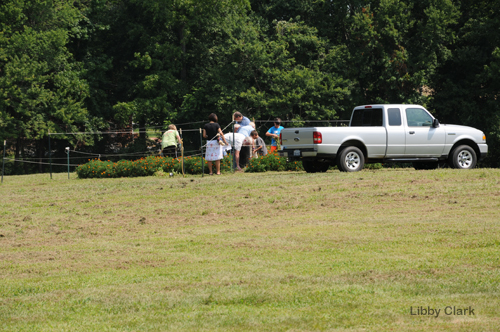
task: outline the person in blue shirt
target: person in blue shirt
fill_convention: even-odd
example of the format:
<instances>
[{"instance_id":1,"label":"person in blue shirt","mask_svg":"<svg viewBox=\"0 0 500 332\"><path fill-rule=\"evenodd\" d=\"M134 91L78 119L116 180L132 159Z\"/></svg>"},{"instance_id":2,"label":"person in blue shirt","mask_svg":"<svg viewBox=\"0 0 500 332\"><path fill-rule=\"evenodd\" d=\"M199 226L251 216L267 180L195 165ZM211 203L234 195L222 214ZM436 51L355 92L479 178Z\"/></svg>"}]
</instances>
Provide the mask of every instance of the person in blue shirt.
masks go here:
<instances>
[{"instance_id":1,"label":"person in blue shirt","mask_svg":"<svg viewBox=\"0 0 500 332\"><path fill-rule=\"evenodd\" d=\"M270 151L271 153L277 150L277 140L279 140L279 136L282 129L284 129L284 128L281 124L281 119L279 118L275 118L274 122L274 126L270 128L266 134L267 137L271 137L272 139L271 147Z\"/></svg>"},{"instance_id":2,"label":"person in blue shirt","mask_svg":"<svg viewBox=\"0 0 500 332\"><path fill-rule=\"evenodd\" d=\"M246 137L250 137L251 132L256 129L251 125L243 126L239 126L237 123L235 126L235 131L239 133L244 135ZM252 125L252 122L251 123Z\"/></svg>"},{"instance_id":3,"label":"person in blue shirt","mask_svg":"<svg viewBox=\"0 0 500 332\"><path fill-rule=\"evenodd\" d=\"M235 122L235 123L240 125L241 126L246 126L250 125L250 120L246 117L243 116L242 113L238 112L235 112L233 115L233 119Z\"/></svg>"}]
</instances>

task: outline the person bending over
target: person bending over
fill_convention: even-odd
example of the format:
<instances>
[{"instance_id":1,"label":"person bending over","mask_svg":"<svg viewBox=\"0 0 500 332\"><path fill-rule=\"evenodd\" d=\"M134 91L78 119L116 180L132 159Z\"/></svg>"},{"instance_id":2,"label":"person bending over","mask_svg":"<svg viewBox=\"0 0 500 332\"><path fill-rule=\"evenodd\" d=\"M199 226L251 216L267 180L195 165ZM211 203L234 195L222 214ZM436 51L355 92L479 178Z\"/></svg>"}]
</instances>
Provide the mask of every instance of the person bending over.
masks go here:
<instances>
[{"instance_id":1,"label":"person bending over","mask_svg":"<svg viewBox=\"0 0 500 332\"><path fill-rule=\"evenodd\" d=\"M238 112L235 112L233 115L233 120L234 120L236 124L238 124L242 126L246 126L250 124L250 120L246 117L243 116L242 113Z\"/></svg>"},{"instance_id":2,"label":"person bending over","mask_svg":"<svg viewBox=\"0 0 500 332\"><path fill-rule=\"evenodd\" d=\"M230 132L224 135L224 136L227 142L229 142L229 146L226 147L226 149L230 149L232 147L234 148L235 162L237 170L243 170L240 166L240 153L245 140L245 136L243 134ZM236 142L233 142L233 134L234 136L234 141Z\"/></svg>"},{"instance_id":3,"label":"person bending over","mask_svg":"<svg viewBox=\"0 0 500 332\"><path fill-rule=\"evenodd\" d=\"M175 125L171 124L170 124L167 131L163 134L161 143L162 153L163 156L172 157L176 157L176 150L177 144L181 144L181 139L178 133Z\"/></svg>"}]
</instances>

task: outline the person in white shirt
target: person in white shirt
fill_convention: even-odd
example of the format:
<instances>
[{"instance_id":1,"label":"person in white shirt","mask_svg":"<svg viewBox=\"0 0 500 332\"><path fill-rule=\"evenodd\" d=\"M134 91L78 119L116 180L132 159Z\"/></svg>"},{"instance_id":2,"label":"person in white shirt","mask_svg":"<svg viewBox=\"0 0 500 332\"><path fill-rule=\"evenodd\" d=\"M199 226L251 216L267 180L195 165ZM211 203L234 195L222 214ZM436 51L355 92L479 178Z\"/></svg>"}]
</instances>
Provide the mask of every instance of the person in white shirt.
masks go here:
<instances>
[{"instance_id":1,"label":"person in white shirt","mask_svg":"<svg viewBox=\"0 0 500 332\"><path fill-rule=\"evenodd\" d=\"M238 170L243 170L240 166L240 154L242 147L246 148L247 147L251 147L252 143L252 140L239 133L234 133L230 132L226 134L224 134L224 137L228 143L228 146L224 147L228 150L231 149L232 146L234 146L236 166ZM233 134L234 136L234 140L235 142L233 144Z\"/></svg>"}]
</instances>

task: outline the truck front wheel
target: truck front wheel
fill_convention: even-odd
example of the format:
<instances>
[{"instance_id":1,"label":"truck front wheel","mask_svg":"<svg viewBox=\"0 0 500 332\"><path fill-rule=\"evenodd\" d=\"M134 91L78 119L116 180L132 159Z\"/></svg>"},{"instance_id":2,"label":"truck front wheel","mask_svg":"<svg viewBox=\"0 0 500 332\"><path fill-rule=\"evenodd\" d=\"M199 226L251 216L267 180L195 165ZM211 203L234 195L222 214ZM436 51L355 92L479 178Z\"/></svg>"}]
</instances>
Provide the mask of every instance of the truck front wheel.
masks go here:
<instances>
[{"instance_id":1,"label":"truck front wheel","mask_svg":"<svg viewBox=\"0 0 500 332\"><path fill-rule=\"evenodd\" d=\"M471 169L475 167L477 162L477 156L473 148L467 145L459 146L453 150L450 156L450 167L460 169Z\"/></svg>"},{"instance_id":2,"label":"truck front wheel","mask_svg":"<svg viewBox=\"0 0 500 332\"><path fill-rule=\"evenodd\" d=\"M337 158L337 162L339 170L345 172L352 172L361 171L364 166L364 156L361 150L357 147L351 146L352 147L347 147L343 149Z\"/></svg>"}]
</instances>

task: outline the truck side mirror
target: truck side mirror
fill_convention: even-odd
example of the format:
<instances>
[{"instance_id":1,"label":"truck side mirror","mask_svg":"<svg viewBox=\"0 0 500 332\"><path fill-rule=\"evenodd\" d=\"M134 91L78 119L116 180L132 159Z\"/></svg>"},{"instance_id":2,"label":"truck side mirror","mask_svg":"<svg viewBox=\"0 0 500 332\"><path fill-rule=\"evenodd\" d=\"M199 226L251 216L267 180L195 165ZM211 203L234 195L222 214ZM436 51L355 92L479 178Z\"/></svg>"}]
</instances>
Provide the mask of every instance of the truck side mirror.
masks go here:
<instances>
[{"instance_id":1,"label":"truck side mirror","mask_svg":"<svg viewBox=\"0 0 500 332\"><path fill-rule=\"evenodd\" d=\"M434 128L438 128L440 125L439 121L437 120L439 119L434 118L432 126Z\"/></svg>"}]
</instances>

